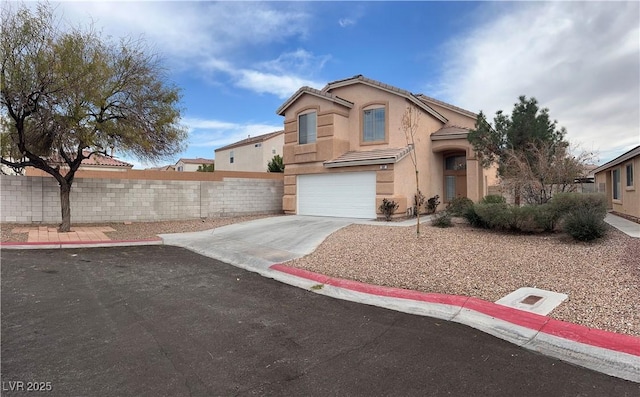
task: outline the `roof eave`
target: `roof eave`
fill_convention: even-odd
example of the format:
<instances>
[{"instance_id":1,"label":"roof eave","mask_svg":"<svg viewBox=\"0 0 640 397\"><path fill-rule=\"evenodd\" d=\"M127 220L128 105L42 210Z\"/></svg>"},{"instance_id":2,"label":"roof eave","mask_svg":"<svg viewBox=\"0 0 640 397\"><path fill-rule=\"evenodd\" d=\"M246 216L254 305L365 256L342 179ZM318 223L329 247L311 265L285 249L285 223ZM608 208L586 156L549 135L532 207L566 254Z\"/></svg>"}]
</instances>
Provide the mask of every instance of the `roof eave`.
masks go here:
<instances>
[{"instance_id":1,"label":"roof eave","mask_svg":"<svg viewBox=\"0 0 640 397\"><path fill-rule=\"evenodd\" d=\"M302 87L291 97L276 110L276 114L283 116L286 110L287 109L304 94L312 95L319 98L344 106L350 109L353 108L353 103L338 97L333 96L329 97L324 95L319 91L317 92L309 87Z\"/></svg>"},{"instance_id":2,"label":"roof eave","mask_svg":"<svg viewBox=\"0 0 640 397\"><path fill-rule=\"evenodd\" d=\"M431 138L432 141L445 140L466 139L467 139L468 133L458 133L460 134L442 135L432 135Z\"/></svg>"},{"instance_id":3,"label":"roof eave","mask_svg":"<svg viewBox=\"0 0 640 397\"><path fill-rule=\"evenodd\" d=\"M322 90L322 92L327 92L333 89L347 86L359 83L396 95L404 97L445 124L449 120L433 109L427 104L419 100L416 96L405 90L382 83L365 77L361 75L359 75L352 78L338 81L327 84Z\"/></svg>"},{"instance_id":4,"label":"roof eave","mask_svg":"<svg viewBox=\"0 0 640 397\"><path fill-rule=\"evenodd\" d=\"M395 157L388 157L390 158L385 158L369 160L355 160L339 162L326 162L323 164L325 168L334 168L356 166L372 165L393 164L399 160Z\"/></svg>"},{"instance_id":5,"label":"roof eave","mask_svg":"<svg viewBox=\"0 0 640 397\"><path fill-rule=\"evenodd\" d=\"M633 158L640 155L640 146L636 146L636 147L623 154L612 160L596 168L591 171L594 175L599 172L601 172L609 168L616 166Z\"/></svg>"}]
</instances>

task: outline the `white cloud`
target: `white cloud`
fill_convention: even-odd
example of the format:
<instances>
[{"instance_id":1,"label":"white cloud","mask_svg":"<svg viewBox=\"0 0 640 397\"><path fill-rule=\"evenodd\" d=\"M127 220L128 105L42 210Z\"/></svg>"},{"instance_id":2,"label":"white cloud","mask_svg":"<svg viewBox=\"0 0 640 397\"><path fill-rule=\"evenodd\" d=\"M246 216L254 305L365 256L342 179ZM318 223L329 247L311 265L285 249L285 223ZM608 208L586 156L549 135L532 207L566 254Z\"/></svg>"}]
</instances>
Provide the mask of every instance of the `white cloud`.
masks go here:
<instances>
[{"instance_id":1,"label":"white cloud","mask_svg":"<svg viewBox=\"0 0 640 397\"><path fill-rule=\"evenodd\" d=\"M178 2L110 2L64 2L55 4L56 11L68 24L85 26L93 21L96 29L102 29L103 33L118 38L123 36L136 37L141 36L161 54L173 70L197 69L196 73L204 80L211 84L221 84L229 78L234 86L260 93L271 93L283 99L292 94L302 85L319 85L309 79L301 76L309 76L323 67L328 57L316 56L302 49L281 55L275 59L261 62L251 61L252 49L262 49L266 44L282 43L293 37L297 39L306 37L311 15L304 11L304 5L261 2L191 2L186 4Z\"/></svg>"},{"instance_id":2,"label":"white cloud","mask_svg":"<svg viewBox=\"0 0 640 397\"><path fill-rule=\"evenodd\" d=\"M340 20L339 18L338 24L343 28L348 26L355 25L356 21L352 19L348 18L341 18Z\"/></svg>"},{"instance_id":3,"label":"white cloud","mask_svg":"<svg viewBox=\"0 0 640 397\"><path fill-rule=\"evenodd\" d=\"M187 128L189 132L189 147L203 147L215 149L233 143L251 136L255 136L280 130L282 129L282 125L275 125L260 123L235 123L216 120L193 118L185 118L181 121Z\"/></svg>"},{"instance_id":4,"label":"white cloud","mask_svg":"<svg viewBox=\"0 0 640 397\"><path fill-rule=\"evenodd\" d=\"M608 160L640 143L640 4L633 2L611 4L604 2L551 2L512 5L501 3L489 6L487 12L472 30L447 43L444 56L449 60L445 65L439 95L460 106L476 112L482 110L490 117L499 109L510 112L519 95L537 98L542 107L550 108L550 116L568 129L568 140L581 145L584 149L599 151L601 160Z\"/></svg>"},{"instance_id":5,"label":"white cloud","mask_svg":"<svg viewBox=\"0 0 640 397\"><path fill-rule=\"evenodd\" d=\"M316 56L304 50L297 51L280 55L277 59L258 63L252 68L234 68L230 63L214 59L209 60L202 65L210 72L222 72L231 77L233 84L238 87L253 91L260 94L268 93L273 94L283 99L289 97L302 86L310 86L316 88L322 87L324 83L299 76L302 75L313 75L322 68L328 57Z\"/></svg>"},{"instance_id":6,"label":"white cloud","mask_svg":"<svg viewBox=\"0 0 640 397\"><path fill-rule=\"evenodd\" d=\"M94 1L96 2L64 2L55 4L57 12L72 25L85 25L93 20L96 28L104 28L104 32L114 37L143 35L150 41L156 43L158 50L172 57L183 59L227 54L248 46L259 46L265 43L282 41L291 36L306 36L310 15L296 7L280 7L276 4L260 2L141 2Z\"/></svg>"}]
</instances>

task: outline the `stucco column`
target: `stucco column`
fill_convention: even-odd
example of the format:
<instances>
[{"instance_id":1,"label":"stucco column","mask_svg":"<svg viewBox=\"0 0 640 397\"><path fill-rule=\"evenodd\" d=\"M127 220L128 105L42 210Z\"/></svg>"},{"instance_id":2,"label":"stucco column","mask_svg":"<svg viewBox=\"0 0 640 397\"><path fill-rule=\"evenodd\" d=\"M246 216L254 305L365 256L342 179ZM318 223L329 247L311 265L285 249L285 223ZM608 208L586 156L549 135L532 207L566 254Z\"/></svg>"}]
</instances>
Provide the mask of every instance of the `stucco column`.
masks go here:
<instances>
[{"instance_id":1,"label":"stucco column","mask_svg":"<svg viewBox=\"0 0 640 397\"><path fill-rule=\"evenodd\" d=\"M479 201L482 197L482 185L483 181L482 174L482 170L480 165L477 159L473 158L467 158L467 197L475 202Z\"/></svg>"}]
</instances>

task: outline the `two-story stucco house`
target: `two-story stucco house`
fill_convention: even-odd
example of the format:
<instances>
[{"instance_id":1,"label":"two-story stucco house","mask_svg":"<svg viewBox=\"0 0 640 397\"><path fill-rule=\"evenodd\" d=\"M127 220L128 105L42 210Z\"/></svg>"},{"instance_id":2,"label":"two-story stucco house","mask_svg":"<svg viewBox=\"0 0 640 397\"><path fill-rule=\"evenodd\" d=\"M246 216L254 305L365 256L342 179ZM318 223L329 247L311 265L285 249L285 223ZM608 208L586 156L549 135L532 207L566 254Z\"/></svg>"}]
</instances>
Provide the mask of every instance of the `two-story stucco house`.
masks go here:
<instances>
[{"instance_id":1,"label":"two-story stucco house","mask_svg":"<svg viewBox=\"0 0 640 397\"><path fill-rule=\"evenodd\" d=\"M460 195L476 201L486 195L488 186L496 183L496 169L483 169L467 139L468 131L474 127L477 115L471 112L423 95L415 95L407 91L359 75L354 77L329 83L321 90L303 87L281 105L276 113L284 117L284 161L285 165L283 211L290 214L366 218L377 218L379 206L384 198L391 199L400 204L397 212L402 214L411 207L415 191L415 171L409 153L415 149L422 193L427 197L439 195L443 204ZM401 126L402 116L409 106L417 107L420 117L414 147L408 144Z\"/></svg>"},{"instance_id":2,"label":"two-story stucco house","mask_svg":"<svg viewBox=\"0 0 640 397\"><path fill-rule=\"evenodd\" d=\"M215 150L216 166L216 170L226 171L267 172L267 164L277 155L282 156L284 140L284 130L274 132L247 138L220 148Z\"/></svg>"}]
</instances>

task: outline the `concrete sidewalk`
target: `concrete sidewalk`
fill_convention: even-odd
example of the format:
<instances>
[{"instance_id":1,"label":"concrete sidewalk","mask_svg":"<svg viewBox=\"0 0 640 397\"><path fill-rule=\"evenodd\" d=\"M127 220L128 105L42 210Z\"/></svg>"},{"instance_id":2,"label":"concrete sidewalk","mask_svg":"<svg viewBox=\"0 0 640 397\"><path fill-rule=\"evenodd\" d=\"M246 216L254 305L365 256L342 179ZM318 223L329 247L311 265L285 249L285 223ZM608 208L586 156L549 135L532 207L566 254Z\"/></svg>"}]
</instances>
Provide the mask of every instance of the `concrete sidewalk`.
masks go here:
<instances>
[{"instance_id":1,"label":"concrete sidewalk","mask_svg":"<svg viewBox=\"0 0 640 397\"><path fill-rule=\"evenodd\" d=\"M640 238L640 224L633 222L621 217L611 213L607 213L605 217L604 221L626 234L632 237L636 238Z\"/></svg>"}]
</instances>

